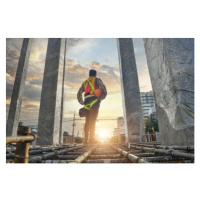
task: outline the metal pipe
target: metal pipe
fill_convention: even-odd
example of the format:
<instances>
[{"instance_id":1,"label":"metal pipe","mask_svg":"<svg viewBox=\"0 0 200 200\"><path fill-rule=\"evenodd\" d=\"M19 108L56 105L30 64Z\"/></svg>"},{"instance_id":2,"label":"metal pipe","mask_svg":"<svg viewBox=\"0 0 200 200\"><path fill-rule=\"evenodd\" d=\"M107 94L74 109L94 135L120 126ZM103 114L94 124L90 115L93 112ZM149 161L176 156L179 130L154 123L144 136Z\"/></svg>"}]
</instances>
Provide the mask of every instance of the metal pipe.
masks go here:
<instances>
[{"instance_id":1,"label":"metal pipe","mask_svg":"<svg viewBox=\"0 0 200 200\"><path fill-rule=\"evenodd\" d=\"M34 152L42 153L43 152L53 152L55 150L59 150L69 148L69 146L65 146L67 147L61 147L47 148L46 147L44 148L39 149L35 150L33 149L29 149L32 151L29 151L30 155L32 154L33 156Z\"/></svg>"},{"instance_id":2,"label":"metal pipe","mask_svg":"<svg viewBox=\"0 0 200 200\"><path fill-rule=\"evenodd\" d=\"M130 161L126 158L122 158L120 159L107 159L93 160L88 160L84 162L86 163L130 163Z\"/></svg>"},{"instance_id":3,"label":"metal pipe","mask_svg":"<svg viewBox=\"0 0 200 200\"><path fill-rule=\"evenodd\" d=\"M131 145L131 148L136 149L138 149L151 152L156 153L168 155L174 156L181 157L188 159L194 159L194 154L187 153L177 152L177 151L172 149L168 150L163 149L159 149L144 147L139 146L135 145Z\"/></svg>"},{"instance_id":4,"label":"metal pipe","mask_svg":"<svg viewBox=\"0 0 200 200\"><path fill-rule=\"evenodd\" d=\"M161 142L157 141L153 141L149 142L140 142L140 144L161 144ZM138 144L136 143L131 143L131 145L134 144Z\"/></svg>"},{"instance_id":5,"label":"metal pipe","mask_svg":"<svg viewBox=\"0 0 200 200\"><path fill-rule=\"evenodd\" d=\"M75 159L76 159L80 156L74 155L57 155L57 159L62 160L67 160L72 159L70 160Z\"/></svg>"},{"instance_id":6,"label":"metal pipe","mask_svg":"<svg viewBox=\"0 0 200 200\"><path fill-rule=\"evenodd\" d=\"M143 159L149 162L161 162L174 161L178 161L178 159L171 156L160 156L156 157L151 157L145 158Z\"/></svg>"},{"instance_id":7,"label":"metal pipe","mask_svg":"<svg viewBox=\"0 0 200 200\"><path fill-rule=\"evenodd\" d=\"M101 154L106 155L116 154L116 152L112 151L114 152L102 152L104 153L95 151L94 153L93 151L93 155L103 155Z\"/></svg>"},{"instance_id":8,"label":"metal pipe","mask_svg":"<svg viewBox=\"0 0 200 200\"><path fill-rule=\"evenodd\" d=\"M6 154L6 159L14 159L15 158L15 154Z\"/></svg>"},{"instance_id":9,"label":"metal pipe","mask_svg":"<svg viewBox=\"0 0 200 200\"><path fill-rule=\"evenodd\" d=\"M156 145L156 149L157 148L172 149L179 150L194 151L194 146L170 146Z\"/></svg>"},{"instance_id":10,"label":"metal pipe","mask_svg":"<svg viewBox=\"0 0 200 200\"><path fill-rule=\"evenodd\" d=\"M135 156L140 157L151 157L155 156L155 153L142 153L140 154L134 154Z\"/></svg>"},{"instance_id":11,"label":"metal pipe","mask_svg":"<svg viewBox=\"0 0 200 200\"><path fill-rule=\"evenodd\" d=\"M21 142L30 142L35 140L36 139L35 136L29 135L31 136L24 136L10 137L6 137L6 144L14 143Z\"/></svg>"},{"instance_id":12,"label":"metal pipe","mask_svg":"<svg viewBox=\"0 0 200 200\"><path fill-rule=\"evenodd\" d=\"M86 160L89 155L96 149L98 145L96 145L96 146L92 148L92 149L80 156L78 158L71 162L72 163L81 163L85 160Z\"/></svg>"},{"instance_id":13,"label":"metal pipe","mask_svg":"<svg viewBox=\"0 0 200 200\"><path fill-rule=\"evenodd\" d=\"M149 163L143 159L136 156L128 152L124 151L119 148L115 147L111 145L112 148L121 154L126 158L127 158L133 162L136 163Z\"/></svg>"},{"instance_id":14,"label":"metal pipe","mask_svg":"<svg viewBox=\"0 0 200 200\"><path fill-rule=\"evenodd\" d=\"M65 164L70 162L69 161L63 160L42 160L41 164L42 163L54 164L63 163Z\"/></svg>"},{"instance_id":15,"label":"metal pipe","mask_svg":"<svg viewBox=\"0 0 200 200\"><path fill-rule=\"evenodd\" d=\"M65 155L81 155L85 153L85 151L81 151L79 152L67 152L63 154Z\"/></svg>"},{"instance_id":16,"label":"metal pipe","mask_svg":"<svg viewBox=\"0 0 200 200\"><path fill-rule=\"evenodd\" d=\"M42 160L46 160L50 158L57 156L55 155L63 154L67 152L71 151L85 147L84 145L82 146L75 147L71 148L68 148L63 150L57 151L57 150L53 152L45 154L41 156L36 156L29 158L29 163L37 162Z\"/></svg>"},{"instance_id":17,"label":"metal pipe","mask_svg":"<svg viewBox=\"0 0 200 200\"><path fill-rule=\"evenodd\" d=\"M138 144L138 146L143 146L153 148L151 147L155 148L164 149L169 149L182 150L193 151L194 150L194 146L168 146L153 144L140 144L142 143Z\"/></svg>"},{"instance_id":18,"label":"metal pipe","mask_svg":"<svg viewBox=\"0 0 200 200\"><path fill-rule=\"evenodd\" d=\"M54 148L50 149L52 148L48 148L44 147L46 148L36 148L36 150L33 149L35 148L30 148L29 151L29 155L45 154L50 153L48 152L53 152L54 150L66 148L67 147L58 147ZM12 158L16 156L11 153L15 153L15 150L7 150L6 153L6 158Z\"/></svg>"},{"instance_id":19,"label":"metal pipe","mask_svg":"<svg viewBox=\"0 0 200 200\"><path fill-rule=\"evenodd\" d=\"M19 126L17 132L18 137L7 137L6 139L6 143L8 144L12 143L16 143L15 157L13 163L28 163L29 156L29 152L30 142L35 140L37 137L37 135L31 135L31 128L26 126Z\"/></svg>"},{"instance_id":20,"label":"metal pipe","mask_svg":"<svg viewBox=\"0 0 200 200\"><path fill-rule=\"evenodd\" d=\"M113 155L91 155L90 154L89 159L112 159L121 158L122 157L121 154L117 154Z\"/></svg>"}]
</instances>

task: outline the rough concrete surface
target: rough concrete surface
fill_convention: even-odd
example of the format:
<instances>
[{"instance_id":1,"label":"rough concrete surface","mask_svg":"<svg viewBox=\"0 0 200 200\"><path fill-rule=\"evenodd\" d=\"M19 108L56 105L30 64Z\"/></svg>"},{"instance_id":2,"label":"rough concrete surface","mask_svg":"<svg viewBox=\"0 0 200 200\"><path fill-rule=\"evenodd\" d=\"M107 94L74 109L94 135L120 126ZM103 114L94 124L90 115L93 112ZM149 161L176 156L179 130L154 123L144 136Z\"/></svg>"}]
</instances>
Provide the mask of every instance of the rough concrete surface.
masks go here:
<instances>
[{"instance_id":1,"label":"rough concrete surface","mask_svg":"<svg viewBox=\"0 0 200 200\"><path fill-rule=\"evenodd\" d=\"M155 99L162 145L194 145L194 39L190 38L161 38L157 39L156 38L152 39L144 39L144 43L148 65L153 90Z\"/></svg>"},{"instance_id":2,"label":"rough concrete surface","mask_svg":"<svg viewBox=\"0 0 200 200\"><path fill-rule=\"evenodd\" d=\"M61 84L60 75L62 66L60 62L61 62L60 58L61 50L61 38L55 38L51 39L51 37L48 42L47 53L46 57L44 73L42 89L41 96L39 116L38 125L38 134L39 138L37 140L37 144L42 145L47 145L58 144L59 142L60 119L61 94Z\"/></svg>"},{"instance_id":3,"label":"rough concrete surface","mask_svg":"<svg viewBox=\"0 0 200 200\"><path fill-rule=\"evenodd\" d=\"M140 142L144 140L144 124L142 107L140 93L136 64L134 50L133 46L133 42L131 38L119 38L118 40L118 44L122 76L123 88L126 113L126 117L128 133L130 142Z\"/></svg>"},{"instance_id":4,"label":"rough concrete surface","mask_svg":"<svg viewBox=\"0 0 200 200\"><path fill-rule=\"evenodd\" d=\"M17 135L17 131L19 120L21 108L23 92L24 92L25 83L27 72L30 54L32 42L32 39L28 38L24 38L22 46L19 61L14 84L11 99L10 106L9 110L7 123L6 128L6 136L15 136Z\"/></svg>"}]
</instances>

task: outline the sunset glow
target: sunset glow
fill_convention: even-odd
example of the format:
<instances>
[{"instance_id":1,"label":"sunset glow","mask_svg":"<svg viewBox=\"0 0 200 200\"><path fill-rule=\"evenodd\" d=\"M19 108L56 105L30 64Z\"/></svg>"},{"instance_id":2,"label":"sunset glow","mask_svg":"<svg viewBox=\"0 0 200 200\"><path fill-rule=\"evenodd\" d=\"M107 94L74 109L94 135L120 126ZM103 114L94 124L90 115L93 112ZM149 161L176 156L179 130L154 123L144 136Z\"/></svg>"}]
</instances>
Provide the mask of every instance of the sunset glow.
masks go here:
<instances>
[{"instance_id":1,"label":"sunset glow","mask_svg":"<svg viewBox=\"0 0 200 200\"><path fill-rule=\"evenodd\" d=\"M80 133L83 137L84 133L84 119L79 119L78 112L82 106L77 99L77 93L82 84L88 77L88 71L92 68L97 70L97 77L101 79L107 88L107 96L101 103L96 124L96 129L97 137L102 140L105 140L112 136L114 128L117 128L117 120L112 120L124 115L123 114L121 86L121 82L117 44L116 38L68 38L67 43L66 63L65 70L66 71L64 89L64 119L63 130L72 134L72 128L74 113L76 114L76 122L75 133ZM44 70L48 40L47 38L34 38L31 50L30 61L28 68L27 73L20 116L20 121L23 121L24 125L38 125L38 120L39 112ZM7 48L6 73L6 105L7 117L8 115L10 101L20 54L23 38L14 38L7 40L8 50ZM138 74L141 92L151 91L150 80L146 63L146 58L144 52L144 47L142 39L138 39L134 39L135 53L136 57ZM60 70L58 80L58 94L61 99L61 90L63 74L62 75L64 52L64 41L62 38L61 45Z\"/></svg>"},{"instance_id":2,"label":"sunset glow","mask_svg":"<svg viewBox=\"0 0 200 200\"><path fill-rule=\"evenodd\" d=\"M108 138L108 131L106 130L101 130L98 134L100 139L104 139Z\"/></svg>"}]
</instances>

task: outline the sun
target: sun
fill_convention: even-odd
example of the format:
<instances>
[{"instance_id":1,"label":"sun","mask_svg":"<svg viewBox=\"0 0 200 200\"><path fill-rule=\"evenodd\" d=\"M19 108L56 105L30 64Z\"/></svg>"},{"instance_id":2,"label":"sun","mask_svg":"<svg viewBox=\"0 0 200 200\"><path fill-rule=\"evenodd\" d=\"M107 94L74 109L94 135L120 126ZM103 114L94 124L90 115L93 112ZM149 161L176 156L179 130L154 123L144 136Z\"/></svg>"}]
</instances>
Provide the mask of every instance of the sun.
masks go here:
<instances>
[{"instance_id":1,"label":"sun","mask_svg":"<svg viewBox=\"0 0 200 200\"><path fill-rule=\"evenodd\" d=\"M104 139L108 137L108 131L106 130L101 130L98 134L100 139Z\"/></svg>"}]
</instances>

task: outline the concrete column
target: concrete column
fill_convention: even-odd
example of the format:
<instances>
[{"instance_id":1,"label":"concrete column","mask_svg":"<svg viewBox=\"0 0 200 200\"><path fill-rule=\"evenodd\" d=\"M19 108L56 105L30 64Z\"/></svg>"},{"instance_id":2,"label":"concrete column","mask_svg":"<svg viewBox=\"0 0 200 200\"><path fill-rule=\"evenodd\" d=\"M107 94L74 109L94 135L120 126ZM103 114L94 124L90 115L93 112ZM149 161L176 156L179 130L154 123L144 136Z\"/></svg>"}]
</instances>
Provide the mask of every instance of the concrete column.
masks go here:
<instances>
[{"instance_id":1,"label":"concrete column","mask_svg":"<svg viewBox=\"0 0 200 200\"><path fill-rule=\"evenodd\" d=\"M39 118L38 125L38 133L39 139L37 139L37 144L42 145L51 145L58 144L59 142L60 119L61 96L61 91L58 92L59 89L58 89L61 85L59 78L60 70L61 66L60 65L61 41L61 38L52 38L54 39L49 39L48 44L45 65L42 88L40 104Z\"/></svg>"},{"instance_id":2,"label":"concrete column","mask_svg":"<svg viewBox=\"0 0 200 200\"><path fill-rule=\"evenodd\" d=\"M161 143L164 145L194 145L194 39L189 38L187 39L182 38L178 39L170 38L158 39L144 39L144 43L148 65L149 70L155 99L161 139Z\"/></svg>"},{"instance_id":3,"label":"concrete column","mask_svg":"<svg viewBox=\"0 0 200 200\"><path fill-rule=\"evenodd\" d=\"M124 94L125 108L126 117L125 122L127 124L128 138L129 142L138 142L145 141L144 127L144 123L142 107L140 93L136 64L134 51L132 39L128 38L122 38L118 39L118 48L119 52L120 62L122 81L122 89Z\"/></svg>"},{"instance_id":4,"label":"concrete column","mask_svg":"<svg viewBox=\"0 0 200 200\"><path fill-rule=\"evenodd\" d=\"M19 60L14 84L12 94L9 111L8 116L8 118L6 128L6 136L16 136L17 134L17 130L19 121L21 106L22 101L22 97L24 89L27 72L30 54L32 42L32 39L28 38L25 38L22 45L21 52Z\"/></svg>"}]
</instances>

